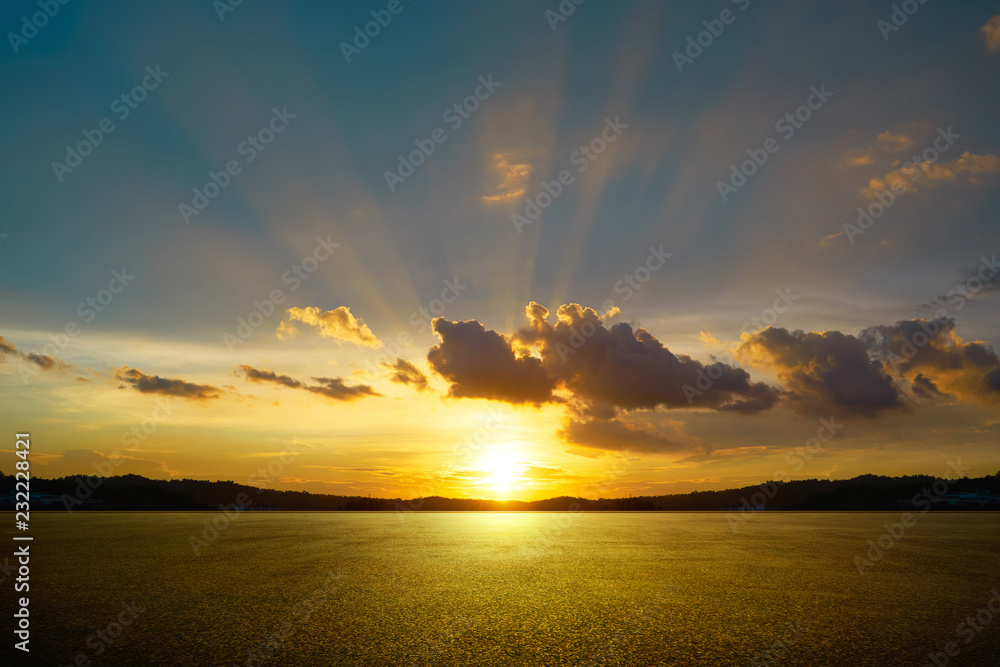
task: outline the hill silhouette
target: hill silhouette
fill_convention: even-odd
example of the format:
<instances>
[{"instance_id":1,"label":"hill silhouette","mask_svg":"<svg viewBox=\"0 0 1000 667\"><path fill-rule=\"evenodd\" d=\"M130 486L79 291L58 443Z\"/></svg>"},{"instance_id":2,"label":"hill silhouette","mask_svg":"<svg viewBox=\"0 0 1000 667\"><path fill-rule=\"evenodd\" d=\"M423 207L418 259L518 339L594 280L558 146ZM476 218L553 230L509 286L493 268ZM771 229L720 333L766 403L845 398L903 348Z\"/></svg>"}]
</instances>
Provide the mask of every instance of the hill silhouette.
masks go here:
<instances>
[{"instance_id":1,"label":"hill silhouette","mask_svg":"<svg viewBox=\"0 0 1000 667\"><path fill-rule=\"evenodd\" d=\"M212 511L237 505L248 511L693 511L885 511L913 509L954 510L1000 510L1000 473L983 477L942 480L929 476L894 477L866 475L844 480L807 479L783 483L771 482L742 488L671 495L589 499L568 496L532 501L431 497L407 499L333 495L259 488L230 481L213 481L186 479L158 480L140 476L36 478L31 479L31 510ZM0 509L13 509L16 479L0 473Z\"/></svg>"}]
</instances>

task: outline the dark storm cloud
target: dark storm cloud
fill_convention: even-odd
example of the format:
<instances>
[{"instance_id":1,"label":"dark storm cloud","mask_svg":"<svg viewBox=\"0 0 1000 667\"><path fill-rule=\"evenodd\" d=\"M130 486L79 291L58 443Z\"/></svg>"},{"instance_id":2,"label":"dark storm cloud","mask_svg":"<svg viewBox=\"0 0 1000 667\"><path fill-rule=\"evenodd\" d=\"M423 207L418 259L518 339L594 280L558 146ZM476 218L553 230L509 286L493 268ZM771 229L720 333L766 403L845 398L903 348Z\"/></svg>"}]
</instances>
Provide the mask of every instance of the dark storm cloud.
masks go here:
<instances>
[{"instance_id":1,"label":"dark storm cloud","mask_svg":"<svg viewBox=\"0 0 1000 667\"><path fill-rule=\"evenodd\" d=\"M902 393L881 362L869 356L869 347L859 338L836 331L818 332L788 331L782 328L768 328L743 341L737 348L735 354L738 359L759 367L771 368L790 392L788 398L792 406L810 411L827 412L832 411L838 416L860 416L873 417L884 411L903 407Z\"/></svg>"},{"instance_id":2,"label":"dark storm cloud","mask_svg":"<svg viewBox=\"0 0 1000 667\"><path fill-rule=\"evenodd\" d=\"M185 398L190 400L217 399L222 390L213 386L190 383L178 378L170 379L157 376L146 375L139 370L126 367L115 369L115 378L140 392Z\"/></svg>"},{"instance_id":3,"label":"dark storm cloud","mask_svg":"<svg viewBox=\"0 0 1000 667\"><path fill-rule=\"evenodd\" d=\"M557 382L543 369L541 360L525 354L516 354L509 339L493 331L488 331L477 321L452 322L439 317L431 325L443 342L429 349L427 358L432 368L451 383L448 395L457 398L485 398L514 403L528 403L539 404L555 400L552 392Z\"/></svg>"}]
</instances>

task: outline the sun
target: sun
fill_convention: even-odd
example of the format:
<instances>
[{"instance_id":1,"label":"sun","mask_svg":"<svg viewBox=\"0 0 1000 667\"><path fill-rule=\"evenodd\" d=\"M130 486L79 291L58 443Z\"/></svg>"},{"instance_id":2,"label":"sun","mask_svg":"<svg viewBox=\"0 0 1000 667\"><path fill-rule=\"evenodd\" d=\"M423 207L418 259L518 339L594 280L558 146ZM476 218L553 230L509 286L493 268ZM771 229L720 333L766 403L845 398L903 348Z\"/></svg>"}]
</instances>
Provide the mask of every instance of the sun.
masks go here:
<instances>
[{"instance_id":1,"label":"sun","mask_svg":"<svg viewBox=\"0 0 1000 667\"><path fill-rule=\"evenodd\" d=\"M507 494L520 487L522 480L522 475L525 465L515 460L516 450L511 447L502 446L491 449L483 458L481 462L482 468L487 474L484 484L492 491L502 495Z\"/></svg>"}]
</instances>

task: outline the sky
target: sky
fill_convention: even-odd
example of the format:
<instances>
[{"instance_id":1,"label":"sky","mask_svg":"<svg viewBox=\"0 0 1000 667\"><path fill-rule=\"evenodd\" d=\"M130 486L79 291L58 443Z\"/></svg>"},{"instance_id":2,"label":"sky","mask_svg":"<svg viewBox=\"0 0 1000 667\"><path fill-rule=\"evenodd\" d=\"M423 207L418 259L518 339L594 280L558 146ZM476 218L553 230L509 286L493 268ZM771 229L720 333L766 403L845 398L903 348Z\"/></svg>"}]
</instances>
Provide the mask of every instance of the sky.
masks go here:
<instances>
[{"instance_id":1,"label":"sky","mask_svg":"<svg viewBox=\"0 0 1000 667\"><path fill-rule=\"evenodd\" d=\"M0 223L0 411L12 469L14 432L31 432L34 476L140 474L157 478L226 479L276 488L406 498L430 495L530 500L565 495L595 498L739 487L769 480L942 473L959 460L971 477L1000 471L999 279L1000 211L1000 3L825 2L376 2L49 4L18 0L3 4L2 190L5 210Z\"/></svg>"}]
</instances>

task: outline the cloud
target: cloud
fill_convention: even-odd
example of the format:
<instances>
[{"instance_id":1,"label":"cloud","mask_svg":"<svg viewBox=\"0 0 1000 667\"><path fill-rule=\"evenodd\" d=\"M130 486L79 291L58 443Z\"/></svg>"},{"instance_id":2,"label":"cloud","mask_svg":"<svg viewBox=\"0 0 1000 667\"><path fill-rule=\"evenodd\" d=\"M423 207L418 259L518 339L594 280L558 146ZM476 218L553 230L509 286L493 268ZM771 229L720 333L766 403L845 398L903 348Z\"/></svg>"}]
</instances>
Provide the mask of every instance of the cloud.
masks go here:
<instances>
[{"instance_id":1,"label":"cloud","mask_svg":"<svg viewBox=\"0 0 1000 667\"><path fill-rule=\"evenodd\" d=\"M896 153L904 151L913 146L915 142L912 137L902 134L892 134L889 130L881 133L877 136L876 145L880 151L890 153ZM867 164L871 164L870 160Z\"/></svg>"},{"instance_id":2,"label":"cloud","mask_svg":"<svg viewBox=\"0 0 1000 667\"><path fill-rule=\"evenodd\" d=\"M279 325L278 332L280 337L294 333L295 329L291 321L298 321L316 328L322 337L338 339L376 348L383 345L363 321L352 314L348 306L342 306L325 312L316 307L299 308L295 307L288 309L289 322L282 321Z\"/></svg>"},{"instance_id":3,"label":"cloud","mask_svg":"<svg viewBox=\"0 0 1000 667\"><path fill-rule=\"evenodd\" d=\"M479 321L452 322L440 317L433 320L432 327L442 342L429 350L427 358L432 369L451 383L448 395L457 398L483 398L515 403L527 403L540 404L554 400L555 379L549 376L542 366L541 360L526 354L515 354L509 339L496 332L486 330Z\"/></svg>"},{"instance_id":4,"label":"cloud","mask_svg":"<svg viewBox=\"0 0 1000 667\"><path fill-rule=\"evenodd\" d=\"M927 303L922 304L922 308L936 308L942 305L949 305L957 310L961 308L966 300L973 300L1000 291L1000 280L997 279L1000 274L997 270L996 253L989 258L983 255L981 264L977 268L964 270L965 278L960 281L946 294L939 295Z\"/></svg>"},{"instance_id":5,"label":"cloud","mask_svg":"<svg viewBox=\"0 0 1000 667\"><path fill-rule=\"evenodd\" d=\"M495 153L493 157L493 164L491 168L496 178L497 184L493 189L494 194L481 196L481 200L488 204L503 203L520 199L525 193L528 180L533 170L530 164L514 162L511 153Z\"/></svg>"},{"instance_id":6,"label":"cloud","mask_svg":"<svg viewBox=\"0 0 1000 667\"><path fill-rule=\"evenodd\" d=\"M929 398L942 394L935 383L925 377L921 374L917 374L911 382L911 391L917 396L925 398Z\"/></svg>"},{"instance_id":7,"label":"cloud","mask_svg":"<svg viewBox=\"0 0 1000 667\"><path fill-rule=\"evenodd\" d=\"M678 431L678 425L674 425L675 432L669 433L659 429L635 425L618 420L604 420L594 419L586 421L579 421L570 419L556 434L566 442L584 447L612 451L630 451L656 453L689 451L702 448L699 443L695 443Z\"/></svg>"},{"instance_id":8,"label":"cloud","mask_svg":"<svg viewBox=\"0 0 1000 667\"><path fill-rule=\"evenodd\" d=\"M874 160L872 156L866 152L861 154L853 155L847 157L847 166L854 168L865 166L869 166L874 164Z\"/></svg>"},{"instance_id":9,"label":"cloud","mask_svg":"<svg viewBox=\"0 0 1000 667\"><path fill-rule=\"evenodd\" d=\"M268 382L277 384L292 388L302 388L302 383L286 375L278 375L271 371L256 369L248 365L241 365L240 368L243 372L247 380L253 382Z\"/></svg>"},{"instance_id":10,"label":"cloud","mask_svg":"<svg viewBox=\"0 0 1000 667\"><path fill-rule=\"evenodd\" d=\"M832 245L836 239L844 235L846 233L842 230L832 234L828 235L824 237L818 242L818 246L823 247L828 247Z\"/></svg>"},{"instance_id":11,"label":"cloud","mask_svg":"<svg viewBox=\"0 0 1000 667\"><path fill-rule=\"evenodd\" d=\"M129 385L142 393L148 393L179 397L191 400L217 399L222 390L213 386L190 383L178 378L170 379L147 375L136 369L125 366L119 369L114 369L116 379Z\"/></svg>"},{"instance_id":12,"label":"cloud","mask_svg":"<svg viewBox=\"0 0 1000 667\"><path fill-rule=\"evenodd\" d=\"M416 366L411 363L398 357L395 363L383 363L382 366L393 371L389 376L390 381L401 384L413 386L419 390L422 391L428 388L428 379Z\"/></svg>"},{"instance_id":13,"label":"cloud","mask_svg":"<svg viewBox=\"0 0 1000 667\"><path fill-rule=\"evenodd\" d=\"M1000 14L989 19L987 23L981 29L985 39L987 50L992 52L1000 50Z\"/></svg>"},{"instance_id":14,"label":"cloud","mask_svg":"<svg viewBox=\"0 0 1000 667\"><path fill-rule=\"evenodd\" d=\"M350 386L345 384L342 378L311 378L321 384L310 386L286 375L280 375L268 370L256 369L248 365L241 365L239 368L248 382L270 383L285 387L307 391L340 401L351 401L367 396L382 396L370 386L361 384Z\"/></svg>"},{"instance_id":15,"label":"cloud","mask_svg":"<svg viewBox=\"0 0 1000 667\"><path fill-rule=\"evenodd\" d=\"M835 331L809 333L770 327L753 335L746 334L733 355L742 362L774 371L790 394L788 398L792 406L805 411L832 414L837 417L858 416L873 417L882 412L903 407L903 395L880 361L870 357L868 345L858 338Z\"/></svg>"},{"instance_id":16,"label":"cloud","mask_svg":"<svg viewBox=\"0 0 1000 667\"><path fill-rule=\"evenodd\" d=\"M17 349L13 344L8 342L3 336L0 336L0 358L12 356L29 363L44 371L69 368L69 365L53 356L33 353L25 353Z\"/></svg>"},{"instance_id":17,"label":"cloud","mask_svg":"<svg viewBox=\"0 0 1000 667\"><path fill-rule=\"evenodd\" d=\"M345 384L342 378L326 378L314 377L313 380L320 383L320 386L307 386L303 388L309 391L339 401L352 401L367 396L382 396L370 386L361 384L357 385L349 386Z\"/></svg>"},{"instance_id":18,"label":"cloud","mask_svg":"<svg viewBox=\"0 0 1000 667\"><path fill-rule=\"evenodd\" d=\"M861 336L876 357L881 359L901 377L911 377L914 392L922 396L932 388L939 393L950 393L962 400L969 400L989 404L1000 402L1000 360L989 344L982 341L964 342L955 331L955 321L949 317L932 320L919 319L899 321L894 325L871 327L862 332Z\"/></svg>"},{"instance_id":19,"label":"cloud","mask_svg":"<svg viewBox=\"0 0 1000 667\"><path fill-rule=\"evenodd\" d=\"M547 372L580 401L587 403L586 412L608 414L618 409L688 408L695 407L750 413L768 409L778 401L778 392L763 383L753 383L745 370L718 363L707 366L687 356L673 354L645 329L633 330L629 324L619 323L608 328L604 319L593 310L573 303L559 306L554 324L548 321L549 311L533 301L525 310L530 325L519 330L515 338L518 345L537 351Z\"/></svg>"},{"instance_id":20,"label":"cloud","mask_svg":"<svg viewBox=\"0 0 1000 667\"><path fill-rule=\"evenodd\" d=\"M978 175L1000 172L1000 158L991 154L976 155L966 151L957 160L950 162L934 162L926 161L915 166L905 166L889 172L882 178L871 179L867 187L861 191L866 198L875 199L877 194L890 189L895 185L898 190L915 191L920 187L933 187L943 183L958 184L964 182L974 185L981 185Z\"/></svg>"},{"instance_id":21,"label":"cloud","mask_svg":"<svg viewBox=\"0 0 1000 667\"><path fill-rule=\"evenodd\" d=\"M39 471L40 476L51 477L86 475L109 476L135 474L157 479L174 476L175 472L169 469L165 462L131 456L124 452L111 452L110 456L90 449L72 449L64 451L61 455L53 456L47 461L35 463L46 466L44 471Z\"/></svg>"},{"instance_id":22,"label":"cloud","mask_svg":"<svg viewBox=\"0 0 1000 667\"><path fill-rule=\"evenodd\" d=\"M748 372L719 363L708 367L688 357L674 355L643 329L633 330L629 324L616 324L609 329L595 311L573 303L559 307L555 324L548 322L549 310L532 301L525 309L529 325L508 336L486 330L478 321L450 322L440 317L434 321L434 330L443 340L427 354L432 368L450 382L449 396L488 398L514 403L541 403L559 400L554 393L557 388L568 391L579 413L610 418L620 410L699 407L742 412L757 412L775 405L779 393L762 383L751 383Z\"/></svg>"}]
</instances>

